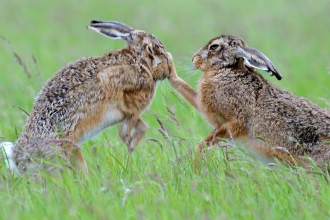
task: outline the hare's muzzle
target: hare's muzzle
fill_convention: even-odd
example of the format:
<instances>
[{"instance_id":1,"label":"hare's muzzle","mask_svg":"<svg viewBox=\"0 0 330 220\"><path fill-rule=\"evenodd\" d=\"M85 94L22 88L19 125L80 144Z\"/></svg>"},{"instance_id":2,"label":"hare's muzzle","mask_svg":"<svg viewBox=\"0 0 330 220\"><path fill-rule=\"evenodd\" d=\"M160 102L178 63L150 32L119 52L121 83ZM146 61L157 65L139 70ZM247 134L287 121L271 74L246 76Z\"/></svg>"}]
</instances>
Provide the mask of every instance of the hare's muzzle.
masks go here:
<instances>
[{"instance_id":1,"label":"hare's muzzle","mask_svg":"<svg viewBox=\"0 0 330 220\"><path fill-rule=\"evenodd\" d=\"M172 53L166 52L167 58L170 62L171 61L173 60L173 56L170 54Z\"/></svg>"},{"instance_id":2,"label":"hare's muzzle","mask_svg":"<svg viewBox=\"0 0 330 220\"><path fill-rule=\"evenodd\" d=\"M201 64L201 57L198 55L194 55L192 58L192 62L195 68L198 69L199 69L199 68Z\"/></svg>"}]
</instances>

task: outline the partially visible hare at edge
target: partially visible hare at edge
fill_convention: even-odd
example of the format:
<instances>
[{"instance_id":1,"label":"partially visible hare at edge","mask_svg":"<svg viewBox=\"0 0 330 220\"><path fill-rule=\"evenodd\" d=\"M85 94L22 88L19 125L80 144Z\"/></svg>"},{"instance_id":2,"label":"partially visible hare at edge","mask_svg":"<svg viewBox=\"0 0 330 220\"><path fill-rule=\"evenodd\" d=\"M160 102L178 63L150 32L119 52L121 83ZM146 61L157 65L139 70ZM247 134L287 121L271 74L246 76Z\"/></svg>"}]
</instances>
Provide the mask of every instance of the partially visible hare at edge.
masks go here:
<instances>
[{"instance_id":1,"label":"partially visible hare at edge","mask_svg":"<svg viewBox=\"0 0 330 220\"><path fill-rule=\"evenodd\" d=\"M303 98L294 95L269 82L254 69L260 69L268 72L280 81L282 77L268 58L259 51L250 47L240 38L227 35L222 35L212 39L196 52L191 59L195 67L203 72L198 84L197 92L177 76L174 70L169 77L170 84L192 105L201 113L214 129L197 147L194 165L196 170L200 170L200 163L203 153L203 148L219 143L221 139L237 139L244 140L250 148L261 155L271 158L276 158L294 165L309 166L304 157L311 157L316 164L324 170L329 169L330 155L330 112Z\"/></svg>"},{"instance_id":2,"label":"partially visible hare at edge","mask_svg":"<svg viewBox=\"0 0 330 220\"><path fill-rule=\"evenodd\" d=\"M79 59L68 64L61 69L46 83L35 101L34 106L23 131L15 143L6 142L2 144L9 160L8 165L19 174L27 170L33 172L41 167L51 170L55 167L40 162L46 160L53 161L58 156L64 160L69 166L74 165L79 167L84 174L88 172L87 164L78 145L94 136L106 128L120 122L119 137L127 146L129 152L133 151L149 127L140 118L141 114L150 104L155 93L157 81L167 78L172 60L172 56L166 52L165 46L152 35L140 30L136 30L122 23L111 21L92 21L88 28L113 39L123 39L128 43L126 48L107 52L99 57L90 57Z\"/></svg>"}]
</instances>

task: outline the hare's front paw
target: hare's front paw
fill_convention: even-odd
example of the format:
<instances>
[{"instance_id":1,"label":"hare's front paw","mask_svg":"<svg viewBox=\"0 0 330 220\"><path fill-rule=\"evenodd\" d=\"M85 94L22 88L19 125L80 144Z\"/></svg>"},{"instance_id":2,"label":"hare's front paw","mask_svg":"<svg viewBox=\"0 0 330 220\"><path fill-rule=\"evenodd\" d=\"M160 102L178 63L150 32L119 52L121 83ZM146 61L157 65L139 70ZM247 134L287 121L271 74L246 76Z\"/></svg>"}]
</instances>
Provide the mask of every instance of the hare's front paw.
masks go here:
<instances>
[{"instance_id":1,"label":"hare's front paw","mask_svg":"<svg viewBox=\"0 0 330 220\"><path fill-rule=\"evenodd\" d=\"M169 73L168 78L171 79L178 78L175 67L173 60L173 59L172 55L168 52L167 53L167 57L169 69Z\"/></svg>"},{"instance_id":2,"label":"hare's front paw","mask_svg":"<svg viewBox=\"0 0 330 220\"><path fill-rule=\"evenodd\" d=\"M132 153L135 149L135 145L132 143L135 141L132 141L128 146L127 144L127 149L129 153Z\"/></svg>"},{"instance_id":3,"label":"hare's front paw","mask_svg":"<svg viewBox=\"0 0 330 220\"><path fill-rule=\"evenodd\" d=\"M171 53L167 52L166 56L167 54L167 59L169 64L174 64L173 59L173 55L172 57Z\"/></svg>"},{"instance_id":4,"label":"hare's front paw","mask_svg":"<svg viewBox=\"0 0 330 220\"><path fill-rule=\"evenodd\" d=\"M128 146L130 145L132 138L130 134L124 133L119 133L119 136L122 141Z\"/></svg>"}]
</instances>

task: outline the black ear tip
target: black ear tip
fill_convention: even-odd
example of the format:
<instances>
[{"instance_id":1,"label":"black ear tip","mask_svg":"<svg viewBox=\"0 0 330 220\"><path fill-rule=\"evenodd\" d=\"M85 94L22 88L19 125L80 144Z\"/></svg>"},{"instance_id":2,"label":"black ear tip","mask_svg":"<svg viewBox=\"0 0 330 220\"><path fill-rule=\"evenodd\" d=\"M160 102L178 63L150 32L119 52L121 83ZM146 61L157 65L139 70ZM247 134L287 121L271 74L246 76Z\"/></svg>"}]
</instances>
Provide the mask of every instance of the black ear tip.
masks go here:
<instances>
[{"instance_id":1,"label":"black ear tip","mask_svg":"<svg viewBox=\"0 0 330 220\"><path fill-rule=\"evenodd\" d=\"M92 19L91 24L96 24L103 23L101 21L93 20Z\"/></svg>"},{"instance_id":2,"label":"black ear tip","mask_svg":"<svg viewBox=\"0 0 330 220\"><path fill-rule=\"evenodd\" d=\"M280 80L283 78L281 75L276 75L276 77L279 81Z\"/></svg>"}]
</instances>

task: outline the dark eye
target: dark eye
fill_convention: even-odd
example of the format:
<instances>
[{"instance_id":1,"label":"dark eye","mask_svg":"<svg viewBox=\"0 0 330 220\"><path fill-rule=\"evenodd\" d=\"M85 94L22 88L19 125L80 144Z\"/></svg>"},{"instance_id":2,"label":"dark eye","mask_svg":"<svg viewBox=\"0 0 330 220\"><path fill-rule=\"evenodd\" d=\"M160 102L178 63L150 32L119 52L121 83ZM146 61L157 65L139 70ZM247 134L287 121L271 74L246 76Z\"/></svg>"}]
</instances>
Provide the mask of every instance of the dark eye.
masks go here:
<instances>
[{"instance_id":1,"label":"dark eye","mask_svg":"<svg viewBox=\"0 0 330 220\"><path fill-rule=\"evenodd\" d=\"M150 54L154 54L154 53L150 45L147 45L147 49Z\"/></svg>"},{"instance_id":2,"label":"dark eye","mask_svg":"<svg viewBox=\"0 0 330 220\"><path fill-rule=\"evenodd\" d=\"M209 49L210 50L215 50L220 46L218 44L214 44L210 46Z\"/></svg>"}]
</instances>

